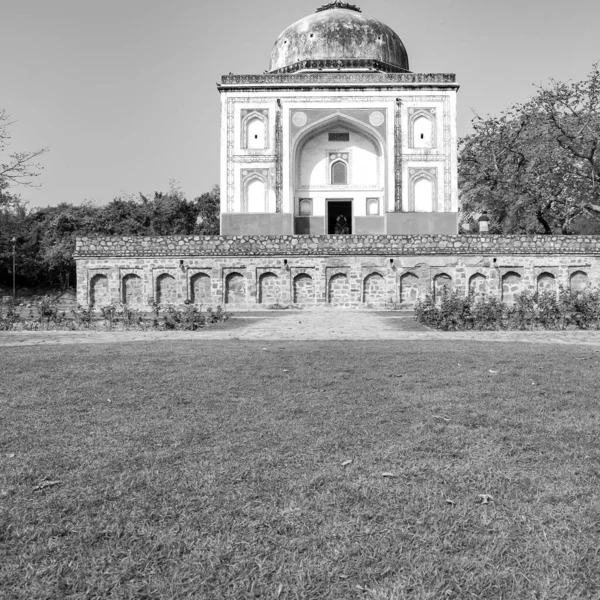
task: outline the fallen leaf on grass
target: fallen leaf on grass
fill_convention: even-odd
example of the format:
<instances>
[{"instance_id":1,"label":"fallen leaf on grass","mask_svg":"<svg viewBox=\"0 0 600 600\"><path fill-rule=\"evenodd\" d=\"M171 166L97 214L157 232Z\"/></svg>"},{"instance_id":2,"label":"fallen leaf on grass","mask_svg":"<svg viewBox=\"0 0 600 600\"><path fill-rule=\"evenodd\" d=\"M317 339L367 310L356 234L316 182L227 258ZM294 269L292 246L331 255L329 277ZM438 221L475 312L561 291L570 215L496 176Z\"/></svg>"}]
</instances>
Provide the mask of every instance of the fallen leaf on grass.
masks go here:
<instances>
[{"instance_id":1,"label":"fallen leaf on grass","mask_svg":"<svg viewBox=\"0 0 600 600\"><path fill-rule=\"evenodd\" d=\"M393 473L389 472L384 472L383 474L382 472L382 477L387 478L394 478L397 476Z\"/></svg>"},{"instance_id":2,"label":"fallen leaf on grass","mask_svg":"<svg viewBox=\"0 0 600 600\"><path fill-rule=\"evenodd\" d=\"M482 504L488 504L493 501L493 497L491 495L487 494L479 494L478 497L480 500L478 501Z\"/></svg>"},{"instance_id":3,"label":"fallen leaf on grass","mask_svg":"<svg viewBox=\"0 0 600 600\"><path fill-rule=\"evenodd\" d=\"M350 459L345 461L342 463L342 467L343 465L344 467L350 465L353 461L354 460Z\"/></svg>"},{"instance_id":4,"label":"fallen leaf on grass","mask_svg":"<svg viewBox=\"0 0 600 600\"><path fill-rule=\"evenodd\" d=\"M60 480L51 481L45 480L33 488L35 492L36 491L40 491L50 487L53 487L62 483Z\"/></svg>"}]
</instances>

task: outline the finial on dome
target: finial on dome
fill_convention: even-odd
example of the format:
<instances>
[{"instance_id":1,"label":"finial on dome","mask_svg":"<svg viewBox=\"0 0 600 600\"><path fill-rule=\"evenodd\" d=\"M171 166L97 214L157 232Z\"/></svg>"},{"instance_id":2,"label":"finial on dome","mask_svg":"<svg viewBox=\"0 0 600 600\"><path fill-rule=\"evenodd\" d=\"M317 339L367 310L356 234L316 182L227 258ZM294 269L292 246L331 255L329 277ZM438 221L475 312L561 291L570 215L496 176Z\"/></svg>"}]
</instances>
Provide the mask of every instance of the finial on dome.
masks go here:
<instances>
[{"instance_id":1,"label":"finial on dome","mask_svg":"<svg viewBox=\"0 0 600 600\"><path fill-rule=\"evenodd\" d=\"M316 10L317 13L320 12L332 9L343 9L352 10L358 12L362 12L360 8L355 5L350 4L339 0L334 0L334 1L322 6Z\"/></svg>"}]
</instances>

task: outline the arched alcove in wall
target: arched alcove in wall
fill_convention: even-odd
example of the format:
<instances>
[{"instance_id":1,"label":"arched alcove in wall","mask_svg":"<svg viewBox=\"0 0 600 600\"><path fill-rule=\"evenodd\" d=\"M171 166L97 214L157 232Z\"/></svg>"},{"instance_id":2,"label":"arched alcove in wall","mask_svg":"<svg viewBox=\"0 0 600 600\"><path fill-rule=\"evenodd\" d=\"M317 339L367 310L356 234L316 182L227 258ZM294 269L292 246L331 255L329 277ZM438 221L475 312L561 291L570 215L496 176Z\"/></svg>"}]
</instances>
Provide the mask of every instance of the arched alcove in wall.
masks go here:
<instances>
[{"instance_id":1,"label":"arched alcove in wall","mask_svg":"<svg viewBox=\"0 0 600 600\"><path fill-rule=\"evenodd\" d=\"M268 121L267 117L259 112L254 111L245 116L242 121L242 148L247 149L264 149L268 147Z\"/></svg>"},{"instance_id":2,"label":"arched alcove in wall","mask_svg":"<svg viewBox=\"0 0 600 600\"><path fill-rule=\"evenodd\" d=\"M243 181L242 212L255 213L268 212L268 190L266 178L254 172Z\"/></svg>"},{"instance_id":3,"label":"arched alcove in wall","mask_svg":"<svg viewBox=\"0 0 600 600\"><path fill-rule=\"evenodd\" d=\"M523 293L523 287L521 275L516 272L510 271L503 275L502 280L502 301L507 304L511 305L516 303L517 295Z\"/></svg>"},{"instance_id":4,"label":"arched alcove in wall","mask_svg":"<svg viewBox=\"0 0 600 600\"><path fill-rule=\"evenodd\" d=\"M126 305L143 305L143 289L142 280L140 276L134 273L131 273L124 276L122 280L122 302Z\"/></svg>"},{"instance_id":5,"label":"arched alcove in wall","mask_svg":"<svg viewBox=\"0 0 600 600\"><path fill-rule=\"evenodd\" d=\"M445 292L448 293L452 292L453 288L453 281L451 277L446 273L442 273L434 276L434 284L433 289L434 301L437 303L441 302L443 296Z\"/></svg>"},{"instance_id":6,"label":"arched alcove in wall","mask_svg":"<svg viewBox=\"0 0 600 600\"><path fill-rule=\"evenodd\" d=\"M409 117L409 147L419 149L435 148L436 144L436 127L435 112L433 110L422 109L415 112Z\"/></svg>"},{"instance_id":7,"label":"arched alcove in wall","mask_svg":"<svg viewBox=\"0 0 600 600\"><path fill-rule=\"evenodd\" d=\"M90 280L90 305L98 307L110 304L110 298L108 277L104 274L97 274Z\"/></svg>"},{"instance_id":8,"label":"arched alcove in wall","mask_svg":"<svg viewBox=\"0 0 600 600\"><path fill-rule=\"evenodd\" d=\"M487 277L480 273L476 273L470 277L469 282L469 289L468 287L469 295L473 298L481 298L486 296L487 290Z\"/></svg>"},{"instance_id":9,"label":"arched alcove in wall","mask_svg":"<svg viewBox=\"0 0 600 600\"><path fill-rule=\"evenodd\" d=\"M413 212L435 212L437 209L437 174L435 169L422 169L410 174L409 195L409 211Z\"/></svg>"},{"instance_id":10,"label":"arched alcove in wall","mask_svg":"<svg viewBox=\"0 0 600 600\"><path fill-rule=\"evenodd\" d=\"M588 274L581 270L571 273L569 280L570 288L571 292L577 293L583 291L587 288L588 284Z\"/></svg>"},{"instance_id":11,"label":"arched alcove in wall","mask_svg":"<svg viewBox=\"0 0 600 600\"><path fill-rule=\"evenodd\" d=\"M314 303L315 297L314 283L312 277L306 273L301 273L296 276L293 281L293 302L296 304L310 304Z\"/></svg>"},{"instance_id":12,"label":"arched alcove in wall","mask_svg":"<svg viewBox=\"0 0 600 600\"><path fill-rule=\"evenodd\" d=\"M402 275L400 279L400 303L413 304L418 300L419 294L419 277L413 273L408 272Z\"/></svg>"},{"instance_id":13,"label":"arched alcove in wall","mask_svg":"<svg viewBox=\"0 0 600 600\"><path fill-rule=\"evenodd\" d=\"M238 272L233 272L228 274L225 281L225 304L244 304L246 301L246 282L244 276Z\"/></svg>"},{"instance_id":14,"label":"arched alcove in wall","mask_svg":"<svg viewBox=\"0 0 600 600\"><path fill-rule=\"evenodd\" d=\"M279 279L277 275L271 272L267 272L262 274L259 279L258 292L258 304L275 304L279 303L281 299L280 290Z\"/></svg>"},{"instance_id":15,"label":"arched alcove in wall","mask_svg":"<svg viewBox=\"0 0 600 600\"><path fill-rule=\"evenodd\" d=\"M539 275L537 279L537 293L551 293L555 294L557 290L555 275L545 272Z\"/></svg>"},{"instance_id":16,"label":"arched alcove in wall","mask_svg":"<svg viewBox=\"0 0 600 600\"><path fill-rule=\"evenodd\" d=\"M209 275L205 273L198 273L193 275L190 282L190 299L193 304L201 304L207 306L211 306L211 279Z\"/></svg>"},{"instance_id":17,"label":"arched alcove in wall","mask_svg":"<svg viewBox=\"0 0 600 600\"><path fill-rule=\"evenodd\" d=\"M350 287L348 277L345 273L337 273L330 278L328 284L328 302L333 305L341 305L350 301Z\"/></svg>"},{"instance_id":18,"label":"arched alcove in wall","mask_svg":"<svg viewBox=\"0 0 600 600\"><path fill-rule=\"evenodd\" d=\"M370 273L364 280L363 285L363 303L378 306L385 304L386 300L386 286L384 277L378 272Z\"/></svg>"},{"instance_id":19,"label":"arched alcove in wall","mask_svg":"<svg viewBox=\"0 0 600 600\"><path fill-rule=\"evenodd\" d=\"M177 290L175 278L170 274L161 274L156 281L156 301L160 304L173 304L177 303Z\"/></svg>"}]
</instances>

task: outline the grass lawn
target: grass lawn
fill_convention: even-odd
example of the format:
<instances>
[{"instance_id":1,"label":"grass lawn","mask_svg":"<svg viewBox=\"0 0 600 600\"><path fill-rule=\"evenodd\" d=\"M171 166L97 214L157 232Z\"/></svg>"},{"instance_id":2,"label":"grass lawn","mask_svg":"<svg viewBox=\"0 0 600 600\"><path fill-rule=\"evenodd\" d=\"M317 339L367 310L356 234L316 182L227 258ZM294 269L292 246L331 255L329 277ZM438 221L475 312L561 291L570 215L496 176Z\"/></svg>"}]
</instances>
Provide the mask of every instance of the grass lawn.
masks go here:
<instances>
[{"instance_id":1,"label":"grass lawn","mask_svg":"<svg viewBox=\"0 0 600 600\"><path fill-rule=\"evenodd\" d=\"M439 342L329 342L315 343L189 341L1 348L0 403L0 599L75 599L261 598L302 599L553 599L600 598L600 452L598 390L600 354L590 347Z\"/></svg>"}]
</instances>

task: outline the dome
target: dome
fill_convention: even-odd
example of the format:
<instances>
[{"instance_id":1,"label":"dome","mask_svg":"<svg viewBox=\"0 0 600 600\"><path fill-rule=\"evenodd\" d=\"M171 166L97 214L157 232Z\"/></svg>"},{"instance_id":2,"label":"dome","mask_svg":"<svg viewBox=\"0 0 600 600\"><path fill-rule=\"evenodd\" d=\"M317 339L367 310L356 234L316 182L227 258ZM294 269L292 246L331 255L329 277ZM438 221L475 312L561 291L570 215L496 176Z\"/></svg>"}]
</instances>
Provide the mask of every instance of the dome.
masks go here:
<instances>
[{"instance_id":1,"label":"dome","mask_svg":"<svg viewBox=\"0 0 600 600\"><path fill-rule=\"evenodd\" d=\"M409 70L408 57L403 43L397 34L388 26L377 20L364 16L358 7L337 0L318 9L316 13L302 19L285 29L276 41L271 54L270 71L282 73L304 70L372 70L388 72L405 72Z\"/></svg>"}]
</instances>

